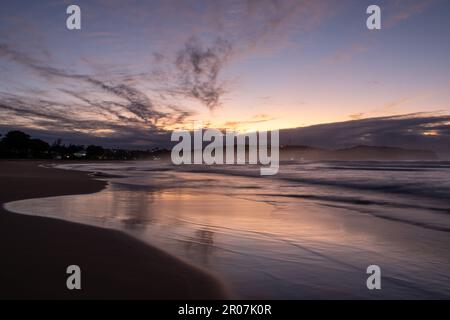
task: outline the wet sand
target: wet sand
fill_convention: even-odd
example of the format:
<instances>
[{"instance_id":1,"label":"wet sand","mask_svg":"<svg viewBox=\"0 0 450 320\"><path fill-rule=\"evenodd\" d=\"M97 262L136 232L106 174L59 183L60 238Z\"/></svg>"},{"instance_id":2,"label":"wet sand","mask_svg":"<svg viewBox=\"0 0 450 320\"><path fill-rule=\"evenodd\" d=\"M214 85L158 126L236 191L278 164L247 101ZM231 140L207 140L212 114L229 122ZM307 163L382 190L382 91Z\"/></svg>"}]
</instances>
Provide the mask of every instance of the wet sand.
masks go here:
<instances>
[{"instance_id":1,"label":"wet sand","mask_svg":"<svg viewBox=\"0 0 450 320\"><path fill-rule=\"evenodd\" d=\"M234 296L244 299L448 299L450 292L448 271L450 246L448 228L447 201L422 197L409 188L405 194L388 193L383 189L395 183L405 188L416 182L420 175L420 191L440 196L439 190L446 191L449 171L442 164L418 163L389 163L371 164L373 171L364 163L346 163L351 170L334 169L336 164L320 163L283 165L277 178L263 178L248 176L260 168L230 168L219 175L214 167L194 167L192 172L172 164L144 161L81 163L63 165L65 169L93 172L109 182L107 187L97 193L33 199L11 202L4 206L10 211L40 217L51 217L98 227L115 229L220 276L233 291ZM377 264L382 270L382 290L368 290L367 285L367 266ZM379 173L385 167L409 169ZM318 178L333 185L316 185ZM426 169L421 175L415 170L424 165ZM349 182L362 186L357 188L348 188ZM344 186L336 187L337 180Z\"/></svg>"},{"instance_id":2,"label":"wet sand","mask_svg":"<svg viewBox=\"0 0 450 320\"><path fill-rule=\"evenodd\" d=\"M23 199L63 195L92 193L104 189L105 182L91 179L86 173L75 171L38 167L44 162L28 161L0 161L0 261L0 299L196 299L221 299L229 297L227 291L221 283L212 276L173 257L158 249L149 246L118 231L103 229L54 219L14 214L3 209L4 203ZM66 267L74 264L79 265L82 271L82 290L67 290L66 285Z\"/></svg>"}]
</instances>

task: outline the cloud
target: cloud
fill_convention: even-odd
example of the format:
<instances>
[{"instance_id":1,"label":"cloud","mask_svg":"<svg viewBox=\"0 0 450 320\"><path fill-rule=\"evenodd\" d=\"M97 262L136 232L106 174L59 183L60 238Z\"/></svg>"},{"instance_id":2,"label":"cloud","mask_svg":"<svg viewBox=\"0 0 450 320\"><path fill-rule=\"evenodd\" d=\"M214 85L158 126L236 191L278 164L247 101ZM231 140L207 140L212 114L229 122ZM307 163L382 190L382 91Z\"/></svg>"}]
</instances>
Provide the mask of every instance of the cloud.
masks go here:
<instances>
[{"instance_id":1,"label":"cloud","mask_svg":"<svg viewBox=\"0 0 450 320\"><path fill-rule=\"evenodd\" d=\"M365 115L365 113L355 113L357 114L352 114L348 116L353 120L358 120L364 117Z\"/></svg>"},{"instance_id":2,"label":"cloud","mask_svg":"<svg viewBox=\"0 0 450 320\"><path fill-rule=\"evenodd\" d=\"M83 75L46 65L12 48L6 44L0 44L0 57L7 59L32 71L39 77L51 83L51 88L38 95L34 94L30 95L21 93L13 94L5 92L0 92L0 109L2 116L1 125L12 126L60 132L80 132L94 135L107 132L116 137L122 134L128 136L127 132L163 132L165 127L175 125L192 116L193 112L181 106L167 105L158 102L161 109L167 109L164 111L158 110L153 101L142 90L124 83L118 83L112 79L107 81L92 75Z\"/></svg>"},{"instance_id":3,"label":"cloud","mask_svg":"<svg viewBox=\"0 0 450 320\"><path fill-rule=\"evenodd\" d=\"M223 84L218 81L218 77L232 51L232 46L229 41L217 38L212 45L208 47L204 47L198 38L193 37L187 42L182 50L178 54L175 62L175 66L177 71L177 75L181 81L178 90L188 96L194 97L200 101L210 109L216 108L219 104L219 100L221 96L225 91Z\"/></svg>"},{"instance_id":4,"label":"cloud","mask_svg":"<svg viewBox=\"0 0 450 320\"><path fill-rule=\"evenodd\" d=\"M164 114L160 112L155 111L152 103L150 100L145 94L134 88L124 84L108 85L101 81L90 77L86 77L86 81L87 81L109 93L113 94L118 97L124 99L128 102L127 106L127 110L129 111L140 119L147 123L152 121L154 125L158 119L164 116Z\"/></svg>"},{"instance_id":5,"label":"cloud","mask_svg":"<svg viewBox=\"0 0 450 320\"><path fill-rule=\"evenodd\" d=\"M101 5L103 18L113 20L120 15L120 21L147 31L150 40L164 44L153 51L154 62L149 67L153 72L147 71L131 72L134 62L128 62L119 73L115 67L117 61L102 58L97 62L81 57L69 66L66 57L58 57L58 52L42 48L43 52L52 52L52 58L44 56L44 61L38 59L39 55L33 54L37 49L23 47L26 51L18 50L17 36L2 40L10 43L0 43L0 58L29 69L27 73L19 74L12 68L17 84L22 90L13 91L17 96L13 99L1 93L0 100L3 107L1 124L9 124L15 121L20 122L21 113L26 115L26 121L30 127L56 126L49 118L58 116L59 127L72 131L93 119L106 128L111 124L116 131L130 125L161 130L186 120L202 107L212 110L220 107L224 96L229 91L228 80L224 78L224 72L232 59L242 57L243 52L266 46L272 48L281 48L280 43L300 28L307 28L319 22L328 7L324 1L300 0L287 0L205 1L201 6L193 2L169 0L161 3L134 1L130 4L119 1L96 1L92 6ZM100 39L123 38L121 32L113 32L108 24L98 28L92 24L89 31L82 33L85 42L92 43ZM19 26L14 31L23 37L29 32ZM87 11L86 21L100 11L91 9ZM47 33L39 31L40 39L45 39ZM72 119L68 119L65 115L76 112ZM48 101L44 104L39 98L45 96ZM50 36L56 35L50 30L46 30ZM47 41L39 41L40 48ZM66 63L64 67L58 66L62 61ZM41 91L33 97L31 93ZM88 74L85 70L95 70Z\"/></svg>"},{"instance_id":6,"label":"cloud","mask_svg":"<svg viewBox=\"0 0 450 320\"><path fill-rule=\"evenodd\" d=\"M397 1L392 2L391 6L392 6L390 10L395 13L387 17L385 25L388 28L394 27L396 25L410 18L423 12L436 3L436 0L417 0L401 1L397 0Z\"/></svg>"},{"instance_id":7,"label":"cloud","mask_svg":"<svg viewBox=\"0 0 450 320\"><path fill-rule=\"evenodd\" d=\"M60 138L70 143L90 144L95 143L112 146L145 148L151 146L165 146L169 140L168 132L156 127L144 126L137 122L130 126L129 120L119 121L106 117L103 111L99 108L89 105L85 107L78 105L56 105L51 102L33 99L29 100L22 97L8 96L0 94L0 110L2 114L2 120L0 128L3 132L20 129L37 137L44 138L49 141ZM79 114L85 114L88 109L91 109L91 117L80 117ZM183 116L183 114L173 113L170 117Z\"/></svg>"},{"instance_id":8,"label":"cloud","mask_svg":"<svg viewBox=\"0 0 450 320\"><path fill-rule=\"evenodd\" d=\"M238 128L243 126L261 123L270 121L275 119L275 118L265 114L260 114L253 116L251 120L236 121L230 121L223 123L223 127L227 129L238 129Z\"/></svg>"},{"instance_id":9,"label":"cloud","mask_svg":"<svg viewBox=\"0 0 450 320\"><path fill-rule=\"evenodd\" d=\"M11 48L8 44L4 43L0 43L0 58L9 59L19 64L21 64L29 66L33 66L36 62L35 60L26 55L16 51Z\"/></svg>"},{"instance_id":10,"label":"cloud","mask_svg":"<svg viewBox=\"0 0 450 320\"><path fill-rule=\"evenodd\" d=\"M118 39L128 45L121 32L112 33L109 25L87 32L80 50L89 53L89 46L94 44L103 55L93 55L95 61L72 61L72 57L58 56L59 50L49 50L53 57L48 59L43 55L33 55L35 41L42 45L56 41L42 41L33 35L34 42L24 42L17 34L28 35L28 31L18 28L10 37L2 39L11 43L30 45L27 51L22 51L7 43L0 44L0 59L9 63L20 65L20 70L27 69L26 73L20 74L11 68L14 77L10 79L20 90L4 90L15 94L0 92L0 122L4 128L18 126L28 129L45 131L74 138L78 136L112 142L129 143L154 139L159 142L167 129L187 121L194 115L195 110L212 110L221 106L230 86L227 77L227 69L234 61L243 57L250 52L252 57L265 50L280 50L289 44L290 37L301 39L300 33L316 26L327 16L336 12L338 4L329 1L313 0L245 0L203 1L200 7L197 2L170 0L161 2L151 1L133 1L131 5L122 1L105 1L106 10L85 10L102 13L104 21L120 17L120 23L131 24L129 32L142 27L142 33L136 34L138 40L144 34L150 37L144 43L131 48L142 58L154 56L148 62L124 60L125 65L119 73L117 57L121 54L115 47L98 46L98 39L109 39L117 34ZM432 1L414 1L394 3L391 20L393 25L426 10ZM381 137L381 133L364 132L365 128L359 128L361 136L353 135L346 126L342 132L336 131L336 143L352 143L362 137L372 143L376 137ZM335 54L331 61L338 62L347 61L367 50L366 44L354 43ZM251 120L228 122L235 125L269 120L256 118ZM42 31L43 39L47 30L50 36L57 35L51 29ZM446 131L441 125L437 130L443 138ZM419 127L410 129L421 139ZM55 61L65 61L66 67L58 66ZM149 63L145 70L140 67L143 63ZM109 132L108 136L100 136L101 132ZM364 115L353 115L356 120ZM391 122L395 119L387 119L383 123ZM391 109L397 105L385 106ZM151 49L146 45L151 42Z\"/></svg>"},{"instance_id":11,"label":"cloud","mask_svg":"<svg viewBox=\"0 0 450 320\"><path fill-rule=\"evenodd\" d=\"M382 108L375 110L375 112L389 112L391 113L395 111L395 109L396 109L405 104L412 102L412 101L417 98L405 97L401 97L403 98L400 98L385 104Z\"/></svg>"},{"instance_id":12,"label":"cloud","mask_svg":"<svg viewBox=\"0 0 450 320\"><path fill-rule=\"evenodd\" d=\"M345 62L350 60L355 56L357 55L368 51L370 47L366 44L360 43L355 43L347 47L337 51L328 61L330 63L335 64L333 63L338 63Z\"/></svg>"},{"instance_id":13,"label":"cloud","mask_svg":"<svg viewBox=\"0 0 450 320\"><path fill-rule=\"evenodd\" d=\"M280 143L285 144L304 145L328 148L341 148L364 144L364 145L387 146L421 149L428 149L440 152L450 152L450 115L446 114L441 114L416 113L405 115L371 118L334 123L317 125L293 129L280 130ZM429 135L423 134L428 131L435 131L436 135Z\"/></svg>"}]
</instances>

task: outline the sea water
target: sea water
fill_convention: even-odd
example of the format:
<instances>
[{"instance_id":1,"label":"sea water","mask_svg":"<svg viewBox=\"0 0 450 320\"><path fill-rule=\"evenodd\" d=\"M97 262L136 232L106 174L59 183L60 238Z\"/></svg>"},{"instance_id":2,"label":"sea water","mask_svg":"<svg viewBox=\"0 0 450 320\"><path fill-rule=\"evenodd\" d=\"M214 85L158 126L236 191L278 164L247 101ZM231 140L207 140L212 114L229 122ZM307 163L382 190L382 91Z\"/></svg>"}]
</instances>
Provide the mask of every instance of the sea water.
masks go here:
<instances>
[{"instance_id":1,"label":"sea water","mask_svg":"<svg viewBox=\"0 0 450 320\"><path fill-rule=\"evenodd\" d=\"M93 194L54 197L19 201L7 204L5 208L20 213L51 217L103 227L117 229L165 250L171 254L216 274L225 281L239 298L309 299L348 298L450 298L450 162L282 162L278 175L261 178L258 166L177 166L157 161L60 164L59 167L92 172L95 177L110 182L104 190ZM378 265L381 269L381 290L369 290L366 285L368 265Z\"/></svg>"}]
</instances>

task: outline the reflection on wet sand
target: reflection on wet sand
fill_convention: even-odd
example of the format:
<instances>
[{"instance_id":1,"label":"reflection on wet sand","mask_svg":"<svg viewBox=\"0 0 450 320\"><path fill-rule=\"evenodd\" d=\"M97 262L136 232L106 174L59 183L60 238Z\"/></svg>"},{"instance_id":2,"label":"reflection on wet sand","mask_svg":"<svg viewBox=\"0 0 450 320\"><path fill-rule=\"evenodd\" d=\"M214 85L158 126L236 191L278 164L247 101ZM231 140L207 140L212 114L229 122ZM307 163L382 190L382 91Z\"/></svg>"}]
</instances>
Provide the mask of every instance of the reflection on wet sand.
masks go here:
<instances>
[{"instance_id":1,"label":"reflection on wet sand","mask_svg":"<svg viewBox=\"0 0 450 320\"><path fill-rule=\"evenodd\" d=\"M95 194L28 200L9 204L9 210L31 214L53 216L74 221L119 229L217 274L228 282L239 297L248 298L391 298L450 297L450 257L450 241L447 233L378 218L360 211L361 206L333 207L327 202L276 196L276 192L282 188L276 181L265 185L264 197L257 186L260 182L248 177L229 177L196 173L154 172L147 175L138 175L127 178L109 178L110 184L104 191ZM367 290L365 285L367 265L379 264L383 272L383 290L378 293ZM380 213L389 209L379 207ZM168 180L178 182L170 186Z\"/></svg>"},{"instance_id":2,"label":"reflection on wet sand","mask_svg":"<svg viewBox=\"0 0 450 320\"><path fill-rule=\"evenodd\" d=\"M187 257L188 256L193 255L198 255L198 258L196 260L200 261L202 265L207 266L209 263L209 256L212 255L215 248L214 245L214 232L205 229L201 229L194 232L194 237L188 237L184 242L183 240Z\"/></svg>"}]
</instances>

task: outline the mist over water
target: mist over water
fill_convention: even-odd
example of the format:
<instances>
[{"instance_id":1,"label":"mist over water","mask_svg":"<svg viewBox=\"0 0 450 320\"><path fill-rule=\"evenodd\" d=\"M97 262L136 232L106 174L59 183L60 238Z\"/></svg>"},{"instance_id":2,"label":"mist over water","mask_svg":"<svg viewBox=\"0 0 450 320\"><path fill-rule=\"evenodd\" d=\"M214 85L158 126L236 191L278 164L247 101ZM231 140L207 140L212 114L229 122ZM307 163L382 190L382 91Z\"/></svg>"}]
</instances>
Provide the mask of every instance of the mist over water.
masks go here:
<instances>
[{"instance_id":1,"label":"mist over water","mask_svg":"<svg viewBox=\"0 0 450 320\"><path fill-rule=\"evenodd\" d=\"M297 162L281 163L279 175L267 177L259 176L259 166L178 166L156 161L137 161L63 165L58 167L94 172L96 178L110 181L106 190L93 194L35 199L13 202L6 205L7 209L20 213L53 217L121 230L160 248L182 259L215 273L227 282L238 298L450 298L450 162ZM382 273L382 290L368 290L366 286L366 267L373 264L380 265Z\"/></svg>"}]
</instances>

